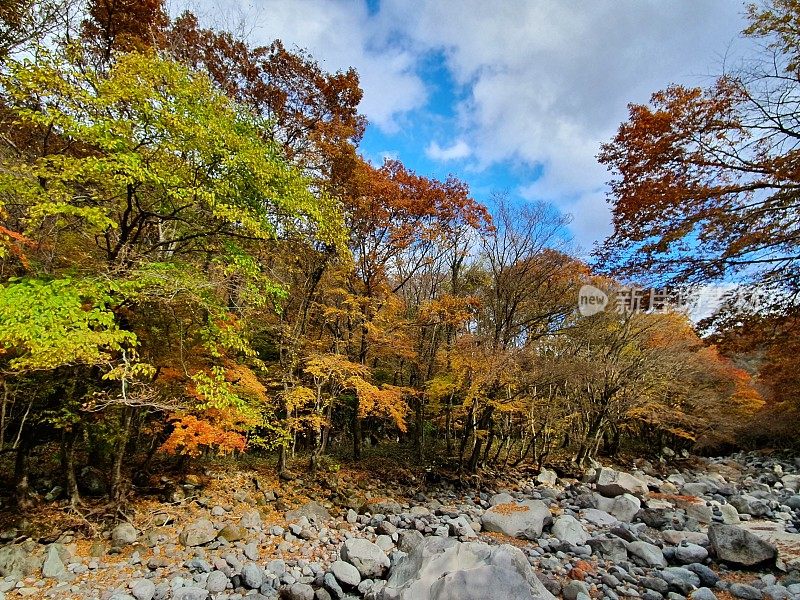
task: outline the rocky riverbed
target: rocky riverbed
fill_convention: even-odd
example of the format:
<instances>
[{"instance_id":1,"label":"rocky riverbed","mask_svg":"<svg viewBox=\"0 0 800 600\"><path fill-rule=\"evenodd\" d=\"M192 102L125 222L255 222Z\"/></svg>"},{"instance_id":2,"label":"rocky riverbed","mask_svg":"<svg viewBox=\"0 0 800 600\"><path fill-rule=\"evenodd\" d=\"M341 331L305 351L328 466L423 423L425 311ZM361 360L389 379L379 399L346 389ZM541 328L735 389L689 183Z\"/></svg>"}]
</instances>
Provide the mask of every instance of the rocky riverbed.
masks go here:
<instances>
[{"instance_id":1,"label":"rocky riverbed","mask_svg":"<svg viewBox=\"0 0 800 600\"><path fill-rule=\"evenodd\" d=\"M269 490L259 483L235 486L212 498L201 494L152 508L134 523L122 523L90 540L69 530L45 545L14 530L2 534L13 541L0 547L0 600L22 597L63 599L140 600L228 600L274 598L301 600L360 598L376 600L513 600L562 598L573 600L636 598L778 600L800 596L800 458L742 454L726 458L639 462L625 471L596 465L582 479L560 478L551 470L518 479L514 484L463 491L450 484L407 487L405 495L394 486L390 497L373 494L365 501L334 502L324 498L289 507L281 485ZM171 508L181 503L185 509L177 515Z\"/></svg>"}]
</instances>

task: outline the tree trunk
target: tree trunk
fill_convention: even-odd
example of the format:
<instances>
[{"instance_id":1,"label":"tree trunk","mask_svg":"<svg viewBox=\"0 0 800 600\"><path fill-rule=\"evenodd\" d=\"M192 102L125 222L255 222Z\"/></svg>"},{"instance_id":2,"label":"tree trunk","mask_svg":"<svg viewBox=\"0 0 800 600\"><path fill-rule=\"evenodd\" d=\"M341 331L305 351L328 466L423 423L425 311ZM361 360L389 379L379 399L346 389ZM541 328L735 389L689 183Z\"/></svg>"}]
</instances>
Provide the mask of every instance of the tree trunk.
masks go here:
<instances>
[{"instance_id":1,"label":"tree trunk","mask_svg":"<svg viewBox=\"0 0 800 600\"><path fill-rule=\"evenodd\" d=\"M362 456L363 439L362 424L362 420L359 416L359 401L357 397L355 400L353 418L353 460L360 460Z\"/></svg>"},{"instance_id":2,"label":"tree trunk","mask_svg":"<svg viewBox=\"0 0 800 600\"><path fill-rule=\"evenodd\" d=\"M602 435L604 417L601 414L592 419L589 425L585 436L581 441L578 452L572 461L579 467L584 467L587 460L593 457L596 452L598 445Z\"/></svg>"},{"instance_id":3,"label":"tree trunk","mask_svg":"<svg viewBox=\"0 0 800 600\"><path fill-rule=\"evenodd\" d=\"M70 499L70 506L75 509L81 502L78 486L74 453L74 449L77 433L74 429L69 431L65 430L62 433L62 467L64 471L66 488Z\"/></svg>"},{"instance_id":4,"label":"tree trunk","mask_svg":"<svg viewBox=\"0 0 800 600\"><path fill-rule=\"evenodd\" d=\"M468 441L474 429L474 407L471 407L465 418L465 425L464 430L459 447L459 469L463 468L463 462Z\"/></svg>"},{"instance_id":5,"label":"tree trunk","mask_svg":"<svg viewBox=\"0 0 800 600\"><path fill-rule=\"evenodd\" d=\"M424 452L424 402L422 396L418 395L416 398L415 411L415 448L417 460L422 463Z\"/></svg>"},{"instance_id":6,"label":"tree trunk","mask_svg":"<svg viewBox=\"0 0 800 600\"><path fill-rule=\"evenodd\" d=\"M126 406L123 410L122 428L117 445L112 468L112 477L111 496L114 501L119 502L122 500L126 492L126 486L123 480L122 467L131 431L131 427L133 419L134 409Z\"/></svg>"},{"instance_id":7,"label":"tree trunk","mask_svg":"<svg viewBox=\"0 0 800 600\"><path fill-rule=\"evenodd\" d=\"M573 460L574 464L579 468L583 468L588 455L587 443L582 442L579 447L577 452Z\"/></svg>"},{"instance_id":8,"label":"tree trunk","mask_svg":"<svg viewBox=\"0 0 800 600\"><path fill-rule=\"evenodd\" d=\"M453 451L452 440L452 394L448 396L445 408L445 440L447 453L448 457L452 455Z\"/></svg>"},{"instance_id":9,"label":"tree trunk","mask_svg":"<svg viewBox=\"0 0 800 600\"><path fill-rule=\"evenodd\" d=\"M510 457L515 448L517 444L516 438L510 437L506 446L506 450L505 457L503 461L503 469L505 469L509 466Z\"/></svg>"},{"instance_id":10,"label":"tree trunk","mask_svg":"<svg viewBox=\"0 0 800 600\"><path fill-rule=\"evenodd\" d=\"M471 455L469 461L467 465L467 471L470 473L475 473L477 470L478 463L480 456L481 451L483 444L483 440L480 438L476 438Z\"/></svg>"},{"instance_id":11,"label":"tree trunk","mask_svg":"<svg viewBox=\"0 0 800 600\"><path fill-rule=\"evenodd\" d=\"M279 475L285 472L287 467L287 459L286 455L287 453L287 449L285 444L281 444L278 449L278 458L276 466L276 470Z\"/></svg>"},{"instance_id":12,"label":"tree trunk","mask_svg":"<svg viewBox=\"0 0 800 600\"><path fill-rule=\"evenodd\" d=\"M280 423L286 423L289 415L285 399L285 396L289 389L289 384L284 376L283 387L283 395L279 396L280 400L277 415ZM279 476L287 471L287 451L286 442L282 442L278 448L278 454L276 467L276 471Z\"/></svg>"},{"instance_id":13,"label":"tree trunk","mask_svg":"<svg viewBox=\"0 0 800 600\"><path fill-rule=\"evenodd\" d=\"M322 446L321 431L315 430L312 435L312 446L310 455L309 468L311 474L315 475L319 466L319 462L322 452Z\"/></svg>"},{"instance_id":14,"label":"tree trunk","mask_svg":"<svg viewBox=\"0 0 800 600\"><path fill-rule=\"evenodd\" d=\"M486 430L490 428L490 424L492 420L493 409L490 407L484 410L484 411L475 427L475 441L470 459L467 468L468 472L472 473L476 472L481 455L481 451L483 446L483 440L477 436L477 431ZM493 432L491 432L489 436L489 443L493 442Z\"/></svg>"},{"instance_id":15,"label":"tree trunk","mask_svg":"<svg viewBox=\"0 0 800 600\"><path fill-rule=\"evenodd\" d=\"M13 444L12 448L18 448L22 440L23 433L25 426L26 421L32 408L34 402L33 398L28 404L26 410L21 419L19 429L18 427L17 435Z\"/></svg>"},{"instance_id":16,"label":"tree trunk","mask_svg":"<svg viewBox=\"0 0 800 600\"><path fill-rule=\"evenodd\" d=\"M500 456L503 449L508 447L510 442L510 434L502 437L497 445L497 449L491 461L492 464L497 464Z\"/></svg>"},{"instance_id":17,"label":"tree trunk","mask_svg":"<svg viewBox=\"0 0 800 600\"><path fill-rule=\"evenodd\" d=\"M5 445L5 434L7 423L7 408L9 405L10 394L8 384L0 375L0 379L3 389L2 404L0 407L0 450L2 450Z\"/></svg>"},{"instance_id":18,"label":"tree trunk","mask_svg":"<svg viewBox=\"0 0 800 600\"><path fill-rule=\"evenodd\" d=\"M536 461L537 468L540 470L543 468L545 460L546 460L550 453L551 449L549 436L545 433L543 435L543 439L542 448Z\"/></svg>"},{"instance_id":19,"label":"tree trunk","mask_svg":"<svg viewBox=\"0 0 800 600\"><path fill-rule=\"evenodd\" d=\"M493 428L489 434L488 438L481 461L481 466L486 464L496 436Z\"/></svg>"},{"instance_id":20,"label":"tree trunk","mask_svg":"<svg viewBox=\"0 0 800 600\"><path fill-rule=\"evenodd\" d=\"M362 419L360 415L360 402L358 397L356 396L354 404L353 425L353 456L354 460L360 460L362 456L363 442ZM367 359L369 347L368 341L369 331L368 323L369 319L372 315L368 314L365 318L361 325L361 337L358 358L358 362L363 365L367 365ZM367 288L369 291L370 287L368 284ZM368 292L368 297L372 294Z\"/></svg>"},{"instance_id":21,"label":"tree trunk","mask_svg":"<svg viewBox=\"0 0 800 600\"><path fill-rule=\"evenodd\" d=\"M14 468L14 477L15 499L17 506L24 508L30 506L29 489L28 457L30 453L31 447L26 437L19 437L16 452Z\"/></svg>"},{"instance_id":22,"label":"tree trunk","mask_svg":"<svg viewBox=\"0 0 800 600\"><path fill-rule=\"evenodd\" d=\"M619 453L621 442L621 435L620 428L614 427L611 433L610 439L608 445L608 452L611 457L616 457ZM659 448L662 446L656 446Z\"/></svg>"},{"instance_id":23,"label":"tree trunk","mask_svg":"<svg viewBox=\"0 0 800 600\"><path fill-rule=\"evenodd\" d=\"M536 443L537 438L537 434L534 434L518 458L512 463L512 467L517 467L525 460Z\"/></svg>"}]
</instances>

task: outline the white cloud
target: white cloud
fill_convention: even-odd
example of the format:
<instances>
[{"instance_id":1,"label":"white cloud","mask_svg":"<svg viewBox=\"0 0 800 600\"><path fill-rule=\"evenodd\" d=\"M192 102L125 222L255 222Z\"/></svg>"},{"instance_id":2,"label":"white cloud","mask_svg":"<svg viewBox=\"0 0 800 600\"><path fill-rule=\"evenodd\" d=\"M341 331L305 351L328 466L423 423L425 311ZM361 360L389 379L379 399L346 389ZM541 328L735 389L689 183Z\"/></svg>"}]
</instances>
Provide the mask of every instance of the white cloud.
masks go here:
<instances>
[{"instance_id":1,"label":"white cloud","mask_svg":"<svg viewBox=\"0 0 800 600\"><path fill-rule=\"evenodd\" d=\"M651 93L674 82L702 85L709 81L705 74L717 72L732 40L742 28L742 6L728 0L683 0L667 3L660 0L604 0L592 1L508 0L498 3L475 0L431 0L409 3L405 0L382 0L381 10L384 23L409 39L409 44L421 53L433 50L443 52L449 70L467 98L458 106L459 129L451 133L468 143L479 168L506 161L531 172L532 183L524 188L526 197L553 201L562 211L575 213L572 230L578 242L587 247L610 231L609 211L604 198L608 172L595 160L601 143L612 137L619 123L625 119L628 102L646 102Z\"/></svg>"},{"instance_id":2,"label":"white cloud","mask_svg":"<svg viewBox=\"0 0 800 600\"><path fill-rule=\"evenodd\" d=\"M576 213L572 231L585 247L609 231L609 215L604 199L607 171L595 160L601 142L609 140L625 117L628 102L646 102L650 94L674 82L702 85L708 82L707 74L717 72L730 45L743 26L743 5L729 0L583 0L505 0L499 3L482 0L381 0L377 13L370 13L364 0L252 0L248 13L257 17L250 39L264 43L278 36L289 46L305 47L327 70L357 68L364 91L362 110L385 134L410 132L432 91L419 76L420 66L432 56L444 55L446 68L458 87L455 125L438 127L435 137L457 140L450 147L433 142L418 151L437 161L470 158L470 168L481 170L498 163L513 164L517 173L530 169L530 184L525 186L525 197L549 200L564 211ZM244 0L224 2L225 10L246 5ZM218 0L193 0L208 7Z\"/></svg>"},{"instance_id":3,"label":"white cloud","mask_svg":"<svg viewBox=\"0 0 800 600\"><path fill-rule=\"evenodd\" d=\"M418 56L409 49L387 42L387 32L378 20L370 16L365 4L342 0L231 0L218 5L215 0L186 0L185 4L203 16L205 22L212 22L220 13L237 15L244 22L249 41L254 44L265 44L280 38L288 48L298 47L307 50L327 71L346 70L352 66L357 69L364 94L360 108L370 122L389 134L398 130L398 118L409 111L422 107L428 98L424 83L416 72ZM171 11L178 12L182 6L173 6Z\"/></svg>"},{"instance_id":4,"label":"white cloud","mask_svg":"<svg viewBox=\"0 0 800 600\"><path fill-rule=\"evenodd\" d=\"M430 142L425 151L425 155L436 161L448 161L462 159L469 157L472 151L469 145L464 140L458 140L450 146L442 147L435 141Z\"/></svg>"}]
</instances>

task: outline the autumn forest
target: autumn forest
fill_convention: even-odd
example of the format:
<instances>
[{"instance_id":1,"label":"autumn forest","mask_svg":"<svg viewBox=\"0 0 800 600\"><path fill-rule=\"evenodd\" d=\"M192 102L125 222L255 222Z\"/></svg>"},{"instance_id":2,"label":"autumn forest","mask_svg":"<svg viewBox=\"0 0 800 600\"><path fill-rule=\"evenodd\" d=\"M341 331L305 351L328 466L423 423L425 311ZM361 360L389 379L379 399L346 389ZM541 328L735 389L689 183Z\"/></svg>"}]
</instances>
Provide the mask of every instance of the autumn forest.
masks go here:
<instances>
[{"instance_id":1,"label":"autumn forest","mask_svg":"<svg viewBox=\"0 0 800 600\"><path fill-rule=\"evenodd\" d=\"M367 122L358 109L362 94L357 71L327 72L311 54L275 42L256 48L237 34L207 27L191 12L170 16L161 0L12 0L0 3L0 493L22 510L40 501L32 480L46 473L61 483L65 507L79 507L91 494L122 504L155 472L184 469L216 457L260 457L281 475L327 471L377 455L464 475L557 461L583 468L600 456L670 452L720 453L742 448L795 447L800 441L800 313L800 220L796 198L800 184L800 6L795 0L776 0L749 7L746 36L762 41L763 52L702 88L674 86L655 92L647 105L632 104L616 135L596 151L608 174L614 233L589 256L577 254L567 232L568 217L546 203L512 201L501 191L477 198L456 174L441 181L413 171L395 158L374 165L358 149ZM615 291L626 285L690 290L714 283L733 284L734 293L701 323L677 310L612 310ZM607 309L586 317L579 309L580 290L588 284L612 296ZM752 311L741 308L742 289L763 299ZM87 468L103 485L86 488Z\"/></svg>"}]
</instances>

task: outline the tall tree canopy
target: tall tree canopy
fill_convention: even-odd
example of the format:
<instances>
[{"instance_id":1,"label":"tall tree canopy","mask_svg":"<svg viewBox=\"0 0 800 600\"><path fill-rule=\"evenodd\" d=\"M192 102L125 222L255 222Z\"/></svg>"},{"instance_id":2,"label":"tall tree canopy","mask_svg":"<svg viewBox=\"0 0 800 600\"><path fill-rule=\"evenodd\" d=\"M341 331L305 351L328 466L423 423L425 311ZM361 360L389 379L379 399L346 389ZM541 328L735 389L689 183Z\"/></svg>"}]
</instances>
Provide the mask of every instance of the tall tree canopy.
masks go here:
<instances>
[{"instance_id":1,"label":"tall tree canopy","mask_svg":"<svg viewBox=\"0 0 800 600\"><path fill-rule=\"evenodd\" d=\"M725 74L706 90L675 85L653 94L649 105L630 105L628 118L612 141L604 145L598 159L612 170L611 193L614 232L597 253L605 266L624 276L697 283L720 278L752 280L773 288L784 303L794 303L795 294L800 288L800 221L798 217L800 114L800 73L797 69L797 36L793 27L800 13L796 2L777 0L762 6L749 6L750 26L744 33L767 38L767 53L743 63L738 71Z\"/></svg>"},{"instance_id":2,"label":"tall tree canopy","mask_svg":"<svg viewBox=\"0 0 800 600\"><path fill-rule=\"evenodd\" d=\"M283 159L281 147L261 136L260 119L218 92L206 76L151 54L120 54L107 72L96 71L83 64L76 49L71 60L41 55L35 63L10 61L0 82L5 92L6 127L27 132L27 144L21 148L7 140L0 184L4 222L4 281L0 288L0 341L4 370L16 376L50 368L59 379L83 377L82 367L97 369L104 379L122 385L100 384L93 399L109 406L125 406L124 429L130 428L129 409L141 404L173 408L180 423L173 436L194 425L195 445L229 445L237 439L224 431L245 431L262 423L261 414L230 383L259 362L248 340L253 318L281 301L287 290L269 276L263 244L295 232L331 245L343 244L341 218L333 201L311 191L312 184ZM165 447L195 448L185 440ZM70 397L59 410L73 410ZM184 391L175 396L175 386L183 381ZM163 333L176 330L177 337L164 339ZM148 390L134 395L136 383ZM198 410L204 425L192 416Z\"/></svg>"},{"instance_id":3,"label":"tall tree canopy","mask_svg":"<svg viewBox=\"0 0 800 600\"><path fill-rule=\"evenodd\" d=\"M330 447L351 443L356 458L382 439L409 445L419 460L450 460L464 471L544 459L560 449L580 465L602 451L616 453L625 444L657 447L732 440L736 428L762 401L750 377L698 338L682 315L604 313L583 319L577 311L578 291L583 284L610 284L569 252L564 216L545 204L515 205L500 199L493 214L472 196L466 184L453 175L441 180L414 172L397 159L376 166L358 153L366 122L357 109L362 95L355 70L327 73L306 51L289 49L279 40L256 48L231 33L206 28L189 12L172 19L160 0L23 0L0 6L0 314L0 455L14 453L13 484L21 504L30 499L29 456L57 446L66 497L73 507L81 503L80 467L90 465L107 475L108 493L121 503L129 486L146 481L151 461L277 449L277 468L285 473L291 454L305 452L312 471L320 468ZM623 174L616 185L618 238L653 243L651 265L683 240L706 240L725 256L713 265L698 260L706 275L741 268L728 244L753 265L771 234L784 234L788 253L791 235L791 152L769 140L790 140L790 134L763 131L744 79L725 78L710 92L672 89L654 97L658 108L638 107L604 155ZM741 214L782 214L782 227L742 229ZM793 362L776 360L770 376L783 382L793 370ZM720 340L719 348L733 348L735 340ZM768 15L753 16L771 30Z\"/></svg>"},{"instance_id":4,"label":"tall tree canopy","mask_svg":"<svg viewBox=\"0 0 800 600\"><path fill-rule=\"evenodd\" d=\"M791 391L797 387L798 368L791 349L797 336L800 285L800 4L794 0L772 0L747 6L749 25L742 33L763 43L763 49L704 89L674 85L653 94L648 105L629 105L629 116L611 141L603 145L598 159L612 170L609 199L612 208L614 232L596 252L599 265L616 276L653 283L706 284L714 282L737 283L720 308L706 323L723 351L745 363L769 391L769 410L778 406L785 416L766 418L775 422L786 421L785 411L800 409Z\"/></svg>"}]
</instances>

